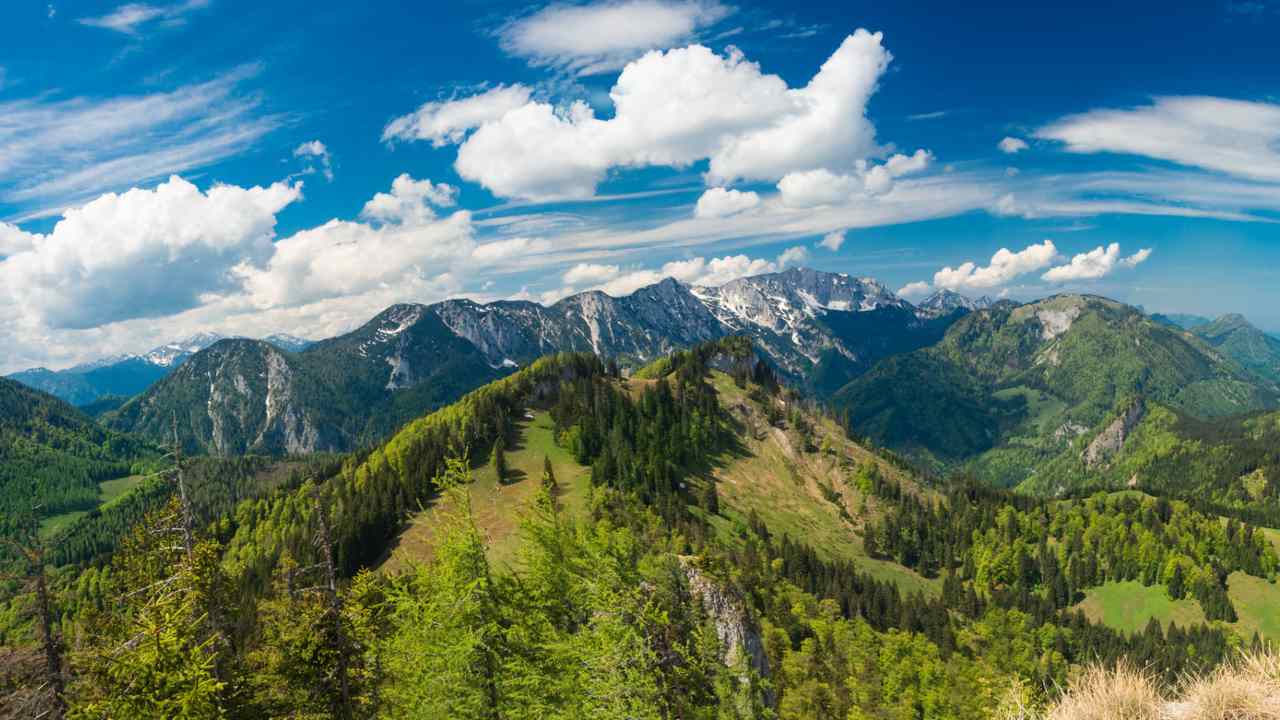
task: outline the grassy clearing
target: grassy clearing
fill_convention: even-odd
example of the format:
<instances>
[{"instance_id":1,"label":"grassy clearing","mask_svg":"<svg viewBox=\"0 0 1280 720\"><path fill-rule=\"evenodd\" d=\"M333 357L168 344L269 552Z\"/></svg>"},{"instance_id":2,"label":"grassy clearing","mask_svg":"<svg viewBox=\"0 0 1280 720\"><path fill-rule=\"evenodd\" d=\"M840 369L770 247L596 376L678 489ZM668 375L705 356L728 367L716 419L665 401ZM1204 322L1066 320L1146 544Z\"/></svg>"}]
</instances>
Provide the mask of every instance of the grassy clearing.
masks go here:
<instances>
[{"instance_id":1,"label":"grassy clearing","mask_svg":"<svg viewBox=\"0 0 1280 720\"><path fill-rule=\"evenodd\" d=\"M127 476L127 477L110 480L99 483L99 509L104 509L120 499L139 484L142 480L142 476ZM82 517L87 514L88 510L77 510L63 513L43 519L40 524L39 533L42 538L47 538L70 526Z\"/></svg>"},{"instance_id":2,"label":"grassy clearing","mask_svg":"<svg viewBox=\"0 0 1280 720\"><path fill-rule=\"evenodd\" d=\"M1033 429L1033 437L1040 437L1052 434L1056 429L1067 406L1064 402L1039 390L1023 386L1011 387L992 393L997 398L1005 402L1019 396L1026 402L1027 415L1023 423L1026 427Z\"/></svg>"},{"instance_id":3,"label":"grassy clearing","mask_svg":"<svg viewBox=\"0 0 1280 720\"><path fill-rule=\"evenodd\" d=\"M1280 583L1272 582L1236 571L1228 579L1229 596L1236 609L1239 620L1234 626L1245 639L1250 638L1255 631L1269 640L1280 642Z\"/></svg>"},{"instance_id":4,"label":"grassy clearing","mask_svg":"<svg viewBox=\"0 0 1280 720\"><path fill-rule=\"evenodd\" d=\"M553 423L548 413L539 411L530 419L521 420L516 426L517 444L505 452L510 475L500 484L488 463L472 468L473 480L469 490L477 525L488 540L490 560L499 568L508 568L514 564L519 541L519 521L536 497L542 473L544 456L549 458L560 488L559 498L568 513L582 518L588 510L590 488L589 469L577 464L567 451L555 444ZM381 568L384 572L399 572L415 562L424 562L430 558L435 517L441 506L436 505L415 514Z\"/></svg>"},{"instance_id":5,"label":"grassy clearing","mask_svg":"<svg viewBox=\"0 0 1280 720\"><path fill-rule=\"evenodd\" d=\"M1174 600L1170 599L1163 585L1144 586L1138 581L1110 582L1087 591L1085 600L1079 606L1090 619L1101 622L1113 628L1130 633L1143 631L1153 616L1167 627L1171 622L1183 627L1205 623L1205 617L1198 603L1192 599Z\"/></svg>"},{"instance_id":6,"label":"grassy clearing","mask_svg":"<svg viewBox=\"0 0 1280 720\"><path fill-rule=\"evenodd\" d=\"M1171 600L1162 585L1146 587L1135 581L1109 583L1087 590L1085 599L1079 606L1089 618L1125 632L1141 632L1153 616L1166 626L1171 622L1183 627L1206 622L1201 608L1194 599ZM1280 584L1235 571L1228 579L1228 594L1240 618L1232 626L1241 637L1248 639L1256 632L1270 640L1280 642Z\"/></svg>"}]
</instances>

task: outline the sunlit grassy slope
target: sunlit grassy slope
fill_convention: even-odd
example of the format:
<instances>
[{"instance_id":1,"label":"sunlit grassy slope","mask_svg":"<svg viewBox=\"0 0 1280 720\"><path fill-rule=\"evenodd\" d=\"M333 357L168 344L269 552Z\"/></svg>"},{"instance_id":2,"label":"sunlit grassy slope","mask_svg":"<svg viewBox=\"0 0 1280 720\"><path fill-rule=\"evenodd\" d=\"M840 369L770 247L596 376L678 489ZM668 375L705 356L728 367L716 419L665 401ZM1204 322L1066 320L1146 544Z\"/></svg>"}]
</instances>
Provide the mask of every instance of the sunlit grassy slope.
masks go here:
<instances>
[{"instance_id":1,"label":"sunlit grassy slope","mask_svg":"<svg viewBox=\"0 0 1280 720\"><path fill-rule=\"evenodd\" d=\"M499 566L509 566L514 562L519 541L519 521L537 495L545 457L550 459L560 489L558 498L568 512L580 518L587 511L590 469L577 464L567 451L554 443L552 418L544 411L537 411L517 423L514 431L519 441L506 452L506 459L510 472L504 483L498 483L491 467L486 462L473 468L473 482L469 489L477 524L489 541L490 557ZM430 558L433 529L440 506L432 506L415 514L382 567L383 571L394 572L404 569L410 562L422 562Z\"/></svg>"},{"instance_id":2,"label":"sunlit grassy slope","mask_svg":"<svg viewBox=\"0 0 1280 720\"><path fill-rule=\"evenodd\" d=\"M940 592L940 581L925 578L901 566L866 556L860 533L866 518L878 512L875 500L861 496L852 479L861 463L876 462L884 474L911 483L899 469L847 439L834 422L812 417L819 450L808 452L798 447L785 427L772 427L765 421L763 409L725 375L717 372L710 378L737 425L739 448L714 458L710 474L688 479L696 493L711 478L717 483L722 513L711 521L724 539L732 541L754 508L774 534L787 534L810 545L826 558L850 560L875 577L897 583L905 591ZM561 504L571 513L581 518L590 506L590 469L577 464L567 451L555 444L551 417L538 409L516 424L515 443L505 454L511 473L504 483L498 483L489 464L476 460L469 491L477 523L489 541L491 558L499 567L513 567L519 542L519 523L536 496L545 456L550 459L559 484ZM394 573L429 558L439 505L416 512L380 569ZM633 379L627 385L637 396L653 379Z\"/></svg>"}]
</instances>

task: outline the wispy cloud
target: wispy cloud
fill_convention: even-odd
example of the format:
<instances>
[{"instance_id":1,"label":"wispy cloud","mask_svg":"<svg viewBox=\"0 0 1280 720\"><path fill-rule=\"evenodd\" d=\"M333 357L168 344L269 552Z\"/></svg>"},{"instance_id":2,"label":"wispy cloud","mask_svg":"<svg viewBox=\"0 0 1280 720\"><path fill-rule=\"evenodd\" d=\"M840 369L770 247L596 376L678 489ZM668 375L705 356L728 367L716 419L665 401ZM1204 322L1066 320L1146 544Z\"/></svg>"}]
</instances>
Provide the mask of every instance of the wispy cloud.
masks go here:
<instances>
[{"instance_id":1,"label":"wispy cloud","mask_svg":"<svg viewBox=\"0 0 1280 720\"><path fill-rule=\"evenodd\" d=\"M49 95L0 103L0 202L13 204L28 214L79 202L99 193L205 166L239 153L280 124L281 118L260 113L260 98L240 91L241 84L258 72L256 67L244 67L203 83L184 86L169 92L107 98L56 98Z\"/></svg>"},{"instance_id":2,"label":"wispy cloud","mask_svg":"<svg viewBox=\"0 0 1280 720\"><path fill-rule=\"evenodd\" d=\"M187 16L193 12L210 6L211 0L187 0L183 2L167 5L154 5L143 3L128 3L120 5L106 15L80 18L76 21L83 25L106 29L132 36L136 36L146 29L154 27L173 27L185 24Z\"/></svg>"},{"instance_id":3,"label":"wispy cloud","mask_svg":"<svg viewBox=\"0 0 1280 720\"><path fill-rule=\"evenodd\" d=\"M533 66L552 68L577 75L593 75L617 69L647 50L667 47L696 38L699 32L714 25L732 13L733 9L715 0L621 0L584 5L555 3L503 25L497 33L503 48L508 54L525 59Z\"/></svg>"}]
</instances>

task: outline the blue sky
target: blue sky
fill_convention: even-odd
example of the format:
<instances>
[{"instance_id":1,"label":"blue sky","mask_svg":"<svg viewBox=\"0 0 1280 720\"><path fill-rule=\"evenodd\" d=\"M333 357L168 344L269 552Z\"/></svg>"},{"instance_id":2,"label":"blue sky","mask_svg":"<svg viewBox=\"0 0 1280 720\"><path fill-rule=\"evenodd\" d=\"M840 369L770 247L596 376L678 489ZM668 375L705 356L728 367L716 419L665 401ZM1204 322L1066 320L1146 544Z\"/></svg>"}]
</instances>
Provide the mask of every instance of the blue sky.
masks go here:
<instances>
[{"instance_id":1,"label":"blue sky","mask_svg":"<svg viewBox=\"0 0 1280 720\"><path fill-rule=\"evenodd\" d=\"M1111 4L1031 4L731 2L724 0L617 0L610 2L325 3L189 0L124 3L21 1L0 9L0 338L0 372L39 364L57 368L109 353L138 351L199 329L258 336L280 331L316 338L349 329L394 301L432 301L455 295L548 301L591 287L621 294L666 275L706 284L797 264L876 277L915 300L938 288L1027 299L1066 290L1102 293L1155 311L1245 314L1265 329L1280 330L1280 78L1273 39L1280 33L1280 5L1270 0L1136 6L1117 14Z\"/></svg>"}]
</instances>

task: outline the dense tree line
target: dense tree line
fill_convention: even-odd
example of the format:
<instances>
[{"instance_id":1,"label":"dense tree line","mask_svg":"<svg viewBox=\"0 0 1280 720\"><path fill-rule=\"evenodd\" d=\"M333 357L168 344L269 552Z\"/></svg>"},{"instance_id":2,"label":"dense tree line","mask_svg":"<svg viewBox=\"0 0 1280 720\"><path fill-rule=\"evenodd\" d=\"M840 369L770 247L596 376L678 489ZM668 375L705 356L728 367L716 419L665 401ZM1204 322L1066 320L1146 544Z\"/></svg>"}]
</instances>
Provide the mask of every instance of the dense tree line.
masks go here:
<instances>
[{"instance_id":1,"label":"dense tree line","mask_svg":"<svg viewBox=\"0 0 1280 720\"><path fill-rule=\"evenodd\" d=\"M858 481L870 492L893 502L893 510L866 529L867 551L936 577L945 573L955 601L967 590L1002 605L1046 614L1078 603L1084 590L1108 581L1138 580L1147 585L1163 584L1173 598L1195 597L1210 620L1236 621L1236 614L1227 595L1226 578L1233 571L1271 578L1280 566L1274 549L1258 528L1199 512L1180 502L1131 494L1098 494L1082 500L1046 501L1011 494L961 481L943 502L935 502L911 496L870 468L863 471Z\"/></svg>"}]
</instances>

